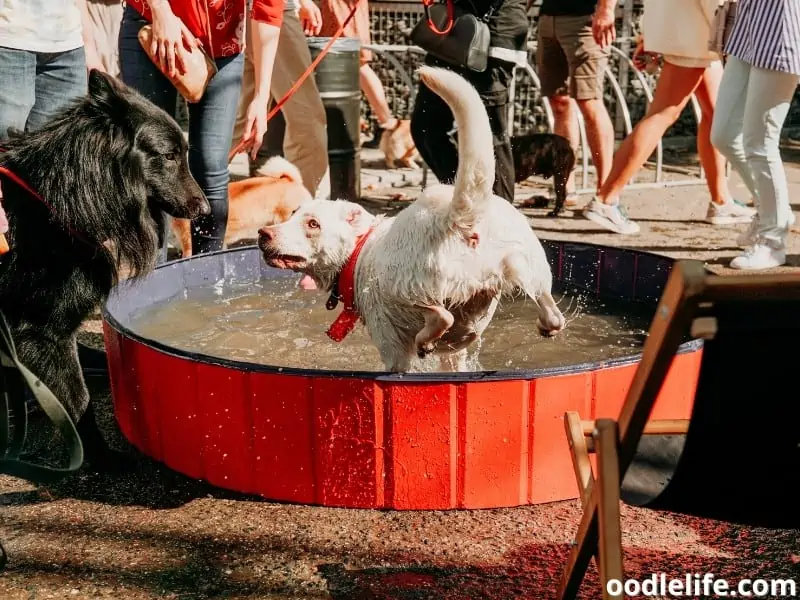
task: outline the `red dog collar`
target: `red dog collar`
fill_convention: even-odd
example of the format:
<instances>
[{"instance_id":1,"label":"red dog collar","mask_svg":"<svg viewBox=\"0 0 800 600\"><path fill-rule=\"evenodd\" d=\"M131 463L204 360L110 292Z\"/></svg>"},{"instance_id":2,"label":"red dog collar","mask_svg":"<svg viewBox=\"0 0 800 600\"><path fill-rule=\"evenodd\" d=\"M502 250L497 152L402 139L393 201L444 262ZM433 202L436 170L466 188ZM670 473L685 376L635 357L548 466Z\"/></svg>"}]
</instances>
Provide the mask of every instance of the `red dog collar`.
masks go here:
<instances>
[{"instance_id":1,"label":"red dog collar","mask_svg":"<svg viewBox=\"0 0 800 600\"><path fill-rule=\"evenodd\" d=\"M367 232L357 238L355 247L339 275L333 291L326 304L327 310L333 310L341 299L344 305L344 309L327 331L327 335L334 341L340 342L352 331L359 320L360 316L355 305L354 280L356 263L366 241L376 227L373 225Z\"/></svg>"}]
</instances>

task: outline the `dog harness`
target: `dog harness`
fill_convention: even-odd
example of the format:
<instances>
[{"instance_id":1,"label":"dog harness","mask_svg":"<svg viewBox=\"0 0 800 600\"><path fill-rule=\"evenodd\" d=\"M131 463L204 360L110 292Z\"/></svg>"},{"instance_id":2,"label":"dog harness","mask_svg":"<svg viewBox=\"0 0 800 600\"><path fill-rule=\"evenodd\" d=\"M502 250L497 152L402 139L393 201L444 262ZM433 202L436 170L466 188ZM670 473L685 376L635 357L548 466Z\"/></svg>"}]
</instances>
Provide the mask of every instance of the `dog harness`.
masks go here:
<instances>
[{"instance_id":1,"label":"dog harness","mask_svg":"<svg viewBox=\"0 0 800 600\"><path fill-rule=\"evenodd\" d=\"M341 299L344 305L344 309L326 332L333 341L340 342L352 331L360 319L360 315L355 305L354 279L356 263L365 243L375 228L374 224L367 232L357 238L354 249L337 278L330 296L326 304L328 310L334 310Z\"/></svg>"}]
</instances>

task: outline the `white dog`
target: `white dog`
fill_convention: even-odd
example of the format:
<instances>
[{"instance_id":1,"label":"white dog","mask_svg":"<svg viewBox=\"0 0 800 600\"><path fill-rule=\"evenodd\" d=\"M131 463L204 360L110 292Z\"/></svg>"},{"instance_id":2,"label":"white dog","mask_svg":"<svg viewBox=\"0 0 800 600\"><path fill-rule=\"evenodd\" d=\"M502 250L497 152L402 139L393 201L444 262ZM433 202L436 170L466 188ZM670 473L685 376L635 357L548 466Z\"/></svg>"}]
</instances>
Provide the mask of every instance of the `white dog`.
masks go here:
<instances>
[{"instance_id":1,"label":"white dog","mask_svg":"<svg viewBox=\"0 0 800 600\"><path fill-rule=\"evenodd\" d=\"M433 185L395 218L374 217L357 204L341 201L314 200L301 206L288 221L259 230L259 245L269 265L308 274L325 290L332 290L330 309L342 298L345 305L344 328L328 334L340 340L360 316L388 369L394 372L410 371L414 357L437 353L445 370L466 370L467 348L480 337L491 320L501 294L522 289L541 309L537 325L543 335L553 335L565 327L565 319L551 296L552 275L542 246L522 213L492 192L495 175L492 135L487 114L477 91L460 75L445 69L422 67L419 72L422 82L445 100L454 113L459 135L459 166L454 186Z\"/></svg>"}]
</instances>

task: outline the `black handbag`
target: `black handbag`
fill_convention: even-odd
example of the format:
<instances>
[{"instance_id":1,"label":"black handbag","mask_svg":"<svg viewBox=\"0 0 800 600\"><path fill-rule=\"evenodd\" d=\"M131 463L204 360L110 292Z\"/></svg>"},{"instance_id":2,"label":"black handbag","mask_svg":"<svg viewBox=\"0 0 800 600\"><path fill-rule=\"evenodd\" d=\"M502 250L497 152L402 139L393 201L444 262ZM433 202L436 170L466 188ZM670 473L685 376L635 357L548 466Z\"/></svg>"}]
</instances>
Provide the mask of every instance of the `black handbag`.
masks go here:
<instances>
[{"instance_id":1,"label":"black handbag","mask_svg":"<svg viewBox=\"0 0 800 600\"><path fill-rule=\"evenodd\" d=\"M496 3L488 13L482 17L478 17L455 6L452 0L446 0L446 3L430 3L424 2L425 18L421 18L409 34L410 41L433 56L452 65L478 72L486 71L489 56L490 36L488 21L500 2Z\"/></svg>"}]
</instances>

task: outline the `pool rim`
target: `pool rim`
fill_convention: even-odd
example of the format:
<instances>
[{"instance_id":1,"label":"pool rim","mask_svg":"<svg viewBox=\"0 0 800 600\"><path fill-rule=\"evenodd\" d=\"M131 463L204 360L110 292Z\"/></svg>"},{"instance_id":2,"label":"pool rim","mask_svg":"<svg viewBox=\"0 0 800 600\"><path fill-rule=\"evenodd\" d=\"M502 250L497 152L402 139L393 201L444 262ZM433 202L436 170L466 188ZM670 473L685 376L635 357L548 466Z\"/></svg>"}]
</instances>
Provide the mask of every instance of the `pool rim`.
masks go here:
<instances>
[{"instance_id":1,"label":"pool rim","mask_svg":"<svg viewBox=\"0 0 800 600\"><path fill-rule=\"evenodd\" d=\"M108 308L111 297L102 304L101 314L104 321L119 334L147 347L172 357L186 359L196 363L217 366L252 373L278 374L305 377L318 377L416 384L437 383L458 383L532 380L623 366L640 362L644 352L614 358L562 366L508 371L494 370L455 372L393 373L386 371L365 371L314 369L268 365L211 356L206 354L183 350L141 335L122 325L118 319L112 315ZM635 254L651 256L675 262L672 257L631 248L624 248L593 243L541 238L542 242L579 245L598 249L630 252ZM215 256L257 250L257 245L245 245L218 251L200 254L167 262L156 267L154 271L171 267L187 261L205 259ZM677 355L695 352L703 347L702 339L690 339L679 346ZM142 284L146 276L132 285ZM655 310L660 302L660 297L653 309Z\"/></svg>"}]
</instances>

